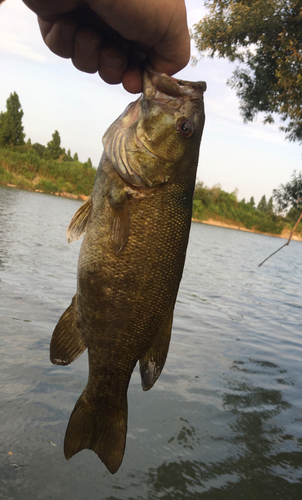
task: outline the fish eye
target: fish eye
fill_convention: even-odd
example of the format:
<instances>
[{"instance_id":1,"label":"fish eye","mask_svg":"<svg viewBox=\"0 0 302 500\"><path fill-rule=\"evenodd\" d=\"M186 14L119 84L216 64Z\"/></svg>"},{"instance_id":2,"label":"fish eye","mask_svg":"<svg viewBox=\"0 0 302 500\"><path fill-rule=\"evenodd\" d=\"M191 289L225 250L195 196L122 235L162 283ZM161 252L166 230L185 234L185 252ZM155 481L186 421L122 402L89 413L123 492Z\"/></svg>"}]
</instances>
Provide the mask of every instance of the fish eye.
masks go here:
<instances>
[{"instance_id":1,"label":"fish eye","mask_svg":"<svg viewBox=\"0 0 302 500\"><path fill-rule=\"evenodd\" d=\"M194 127L193 123L189 120L185 118L181 118L178 123L178 130L181 136L185 138L191 137L194 132Z\"/></svg>"}]
</instances>

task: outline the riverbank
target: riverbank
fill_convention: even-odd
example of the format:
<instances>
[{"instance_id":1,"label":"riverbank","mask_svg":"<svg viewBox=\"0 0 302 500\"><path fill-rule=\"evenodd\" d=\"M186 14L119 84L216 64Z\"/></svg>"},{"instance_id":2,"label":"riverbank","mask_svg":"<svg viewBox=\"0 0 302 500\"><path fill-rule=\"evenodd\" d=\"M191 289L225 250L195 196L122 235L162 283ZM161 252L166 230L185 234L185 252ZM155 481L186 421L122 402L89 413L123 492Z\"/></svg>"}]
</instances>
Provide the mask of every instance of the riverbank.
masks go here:
<instances>
[{"instance_id":1,"label":"riverbank","mask_svg":"<svg viewBox=\"0 0 302 500\"><path fill-rule=\"evenodd\" d=\"M262 232L252 229L248 229L243 226L238 225L225 222L212 219L205 220L201 220L194 218L193 217L192 221L205 224L217 226L227 228L234 229L247 232L259 234L262 234L279 238L288 239L290 235L291 231L290 230L285 228L279 235L270 233L266 233ZM297 241L302 241L302 235L296 234L294 234L291 239Z\"/></svg>"}]
</instances>

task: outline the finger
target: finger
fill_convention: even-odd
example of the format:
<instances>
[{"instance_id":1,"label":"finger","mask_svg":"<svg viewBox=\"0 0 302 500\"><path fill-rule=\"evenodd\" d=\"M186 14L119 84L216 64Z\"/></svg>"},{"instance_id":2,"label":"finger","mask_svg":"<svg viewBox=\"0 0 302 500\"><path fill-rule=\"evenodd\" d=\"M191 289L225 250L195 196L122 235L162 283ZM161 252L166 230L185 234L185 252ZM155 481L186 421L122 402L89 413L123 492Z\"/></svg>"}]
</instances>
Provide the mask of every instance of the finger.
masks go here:
<instances>
[{"instance_id":1,"label":"finger","mask_svg":"<svg viewBox=\"0 0 302 500\"><path fill-rule=\"evenodd\" d=\"M94 73L98 71L99 67L100 54L101 44L101 37L96 31L89 28L83 28L77 32L74 42L74 50L73 57L72 61L75 67L80 70L89 73Z\"/></svg>"},{"instance_id":2,"label":"finger","mask_svg":"<svg viewBox=\"0 0 302 500\"><path fill-rule=\"evenodd\" d=\"M68 18L61 18L55 21L49 21L39 18L38 20L42 36L45 43L51 51L63 58L69 58L73 57L74 47L74 39L78 28L78 24L75 20Z\"/></svg>"},{"instance_id":3,"label":"finger","mask_svg":"<svg viewBox=\"0 0 302 500\"><path fill-rule=\"evenodd\" d=\"M149 53L149 58L155 70L161 73L165 73L171 76L185 67L188 63L190 59L190 36L188 30L183 30L179 35L167 40L163 40L160 44L156 44Z\"/></svg>"},{"instance_id":4,"label":"finger","mask_svg":"<svg viewBox=\"0 0 302 500\"><path fill-rule=\"evenodd\" d=\"M123 74L127 68L128 60L126 51L115 47L105 47L101 49L100 55L99 74L102 79L107 83L112 84L117 84L121 83Z\"/></svg>"},{"instance_id":5,"label":"finger","mask_svg":"<svg viewBox=\"0 0 302 500\"><path fill-rule=\"evenodd\" d=\"M143 84L142 71L140 67L134 67L130 68L127 68L122 77L122 83L126 91L130 93L136 94L142 92L143 88Z\"/></svg>"},{"instance_id":6,"label":"finger","mask_svg":"<svg viewBox=\"0 0 302 500\"><path fill-rule=\"evenodd\" d=\"M128 66L123 75L122 79L122 83L126 91L134 94L142 92L143 88L143 73L145 65L148 55L149 47L145 46L141 44L135 44L130 47L129 53L129 61Z\"/></svg>"}]
</instances>

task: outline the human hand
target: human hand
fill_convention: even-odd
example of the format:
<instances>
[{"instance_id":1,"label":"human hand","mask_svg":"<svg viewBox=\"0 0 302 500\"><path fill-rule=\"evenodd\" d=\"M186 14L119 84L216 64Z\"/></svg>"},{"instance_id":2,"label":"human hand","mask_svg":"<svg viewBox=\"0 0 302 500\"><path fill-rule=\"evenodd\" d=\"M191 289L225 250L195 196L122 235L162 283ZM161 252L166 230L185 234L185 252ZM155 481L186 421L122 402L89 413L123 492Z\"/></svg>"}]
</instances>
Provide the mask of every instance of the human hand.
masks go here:
<instances>
[{"instance_id":1,"label":"human hand","mask_svg":"<svg viewBox=\"0 0 302 500\"><path fill-rule=\"evenodd\" d=\"M100 77L109 84L115 84L122 83L127 92L136 93L142 91L142 70L144 62L147 58L156 71L172 75L181 69L188 63L190 55L190 41L186 18L185 0L88 0L84 2L80 0L23 0L26 5L37 14L42 36L47 46L56 54L65 58L71 58L74 65L77 69L90 73L99 72Z\"/></svg>"}]
</instances>

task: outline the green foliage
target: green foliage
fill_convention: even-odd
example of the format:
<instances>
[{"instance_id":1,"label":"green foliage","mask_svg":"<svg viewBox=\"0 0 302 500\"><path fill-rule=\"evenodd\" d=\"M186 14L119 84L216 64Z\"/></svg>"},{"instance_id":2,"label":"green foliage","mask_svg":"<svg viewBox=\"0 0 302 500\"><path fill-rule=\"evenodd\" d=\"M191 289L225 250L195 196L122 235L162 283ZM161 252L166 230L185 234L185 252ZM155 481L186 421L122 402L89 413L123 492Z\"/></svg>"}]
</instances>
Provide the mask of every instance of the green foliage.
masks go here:
<instances>
[{"instance_id":1,"label":"green foliage","mask_svg":"<svg viewBox=\"0 0 302 500\"><path fill-rule=\"evenodd\" d=\"M278 113L287 125L281 129L286 132L289 140L302 142L302 108L301 104L302 80L302 17L301 0L209 0L205 2L209 14L194 26L194 39L200 52L212 56L224 57L232 61L238 60L240 65L234 72L232 77L228 84L235 89L240 101L240 108L244 121L252 121L259 112L265 112L265 122L273 123L273 113Z\"/></svg>"},{"instance_id":2,"label":"green foliage","mask_svg":"<svg viewBox=\"0 0 302 500\"><path fill-rule=\"evenodd\" d=\"M261 212L264 212L265 214L267 207L266 197L264 194L257 206L257 210Z\"/></svg>"},{"instance_id":3,"label":"green foliage","mask_svg":"<svg viewBox=\"0 0 302 500\"><path fill-rule=\"evenodd\" d=\"M0 183L3 184L11 183L29 189L39 189L50 193L59 192L63 192L88 195L92 192L96 170L80 162L60 162L53 160L46 160L40 157L34 148L29 149L26 153L20 153L17 147L12 152L10 149L0 148Z\"/></svg>"},{"instance_id":4,"label":"green foliage","mask_svg":"<svg viewBox=\"0 0 302 500\"><path fill-rule=\"evenodd\" d=\"M214 219L244 227L248 229L254 229L261 232L266 232L274 234L280 234L284 228L285 222L283 218L275 215L271 212L267 210L263 211L255 210L253 196L248 204L243 200L238 202L236 195L233 193L228 193L224 191L217 185L212 188L208 188L201 182L197 182L193 200L193 217L199 220L203 220ZM265 208L268 206L265 199Z\"/></svg>"},{"instance_id":5,"label":"green foliage","mask_svg":"<svg viewBox=\"0 0 302 500\"><path fill-rule=\"evenodd\" d=\"M299 210L301 214L302 208L302 172L298 173L295 170L292 175L292 180L285 185L281 184L279 188L273 190L273 196L277 203L279 210L282 211L292 207Z\"/></svg>"},{"instance_id":6,"label":"green foliage","mask_svg":"<svg viewBox=\"0 0 302 500\"><path fill-rule=\"evenodd\" d=\"M250 199L251 200L247 203L253 208L255 208L255 201L253 195Z\"/></svg>"},{"instance_id":7,"label":"green foliage","mask_svg":"<svg viewBox=\"0 0 302 500\"><path fill-rule=\"evenodd\" d=\"M6 112L0 112L0 146L15 146L24 144L24 137L25 139L24 129L22 123L23 111L20 103L19 98L16 92L10 94L10 95L6 102Z\"/></svg>"},{"instance_id":8,"label":"green foliage","mask_svg":"<svg viewBox=\"0 0 302 500\"><path fill-rule=\"evenodd\" d=\"M298 219L301 213L301 209L300 211L297 207L291 207L291 209L287 212L286 217L290 222L296 222Z\"/></svg>"},{"instance_id":9,"label":"green foliage","mask_svg":"<svg viewBox=\"0 0 302 500\"><path fill-rule=\"evenodd\" d=\"M22 121L23 113L18 96L15 91L7 100L7 112L0 112L0 184L11 184L28 189L36 189L52 193L61 192L89 195L92 191L96 172L90 159L82 165L76 152L72 158L70 150L66 151L62 148L60 134L56 129L52 136L52 140L48 142L46 147L38 143L31 144L30 138L25 145Z\"/></svg>"},{"instance_id":10,"label":"green foliage","mask_svg":"<svg viewBox=\"0 0 302 500\"><path fill-rule=\"evenodd\" d=\"M46 149L46 147L45 146L38 143L34 143L32 146L33 150L38 154L40 158L42 158Z\"/></svg>"},{"instance_id":11,"label":"green foliage","mask_svg":"<svg viewBox=\"0 0 302 500\"><path fill-rule=\"evenodd\" d=\"M47 146L43 154L43 157L48 160L55 160L59 158L63 153L63 149L60 147L61 141L61 139L58 131L56 129L55 131L52 135L52 140L47 143Z\"/></svg>"},{"instance_id":12,"label":"green foliage","mask_svg":"<svg viewBox=\"0 0 302 500\"><path fill-rule=\"evenodd\" d=\"M274 212L273 200L273 196L271 196L268 201L266 207L266 213L273 214Z\"/></svg>"},{"instance_id":13,"label":"green foliage","mask_svg":"<svg viewBox=\"0 0 302 500\"><path fill-rule=\"evenodd\" d=\"M266 233L279 234L281 233L285 225L280 216L274 216L273 214L273 216L264 218L257 224L253 228L259 231Z\"/></svg>"},{"instance_id":14,"label":"green foliage","mask_svg":"<svg viewBox=\"0 0 302 500\"><path fill-rule=\"evenodd\" d=\"M88 158L87 162L83 163L83 166L88 168L92 168L93 167L92 162L90 158Z\"/></svg>"},{"instance_id":15,"label":"green foliage","mask_svg":"<svg viewBox=\"0 0 302 500\"><path fill-rule=\"evenodd\" d=\"M13 184L14 177L13 174L5 169L0 165L0 184L9 184L7 183Z\"/></svg>"},{"instance_id":16,"label":"green foliage","mask_svg":"<svg viewBox=\"0 0 302 500\"><path fill-rule=\"evenodd\" d=\"M45 192L54 193L58 191L59 190L57 184L55 184L50 180L42 179L36 184L36 188Z\"/></svg>"},{"instance_id":17,"label":"green foliage","mask_svg":"<svg viewBox=\"0 0 302 500\"><path fill-rule=\"evenodd\" d=\"M69 148L66 154L64 147L63 149L64 154L63 161L68 162L74 161L73 160L73 158L72 158L70 149Z\"/></svg>"}]
</instances>

